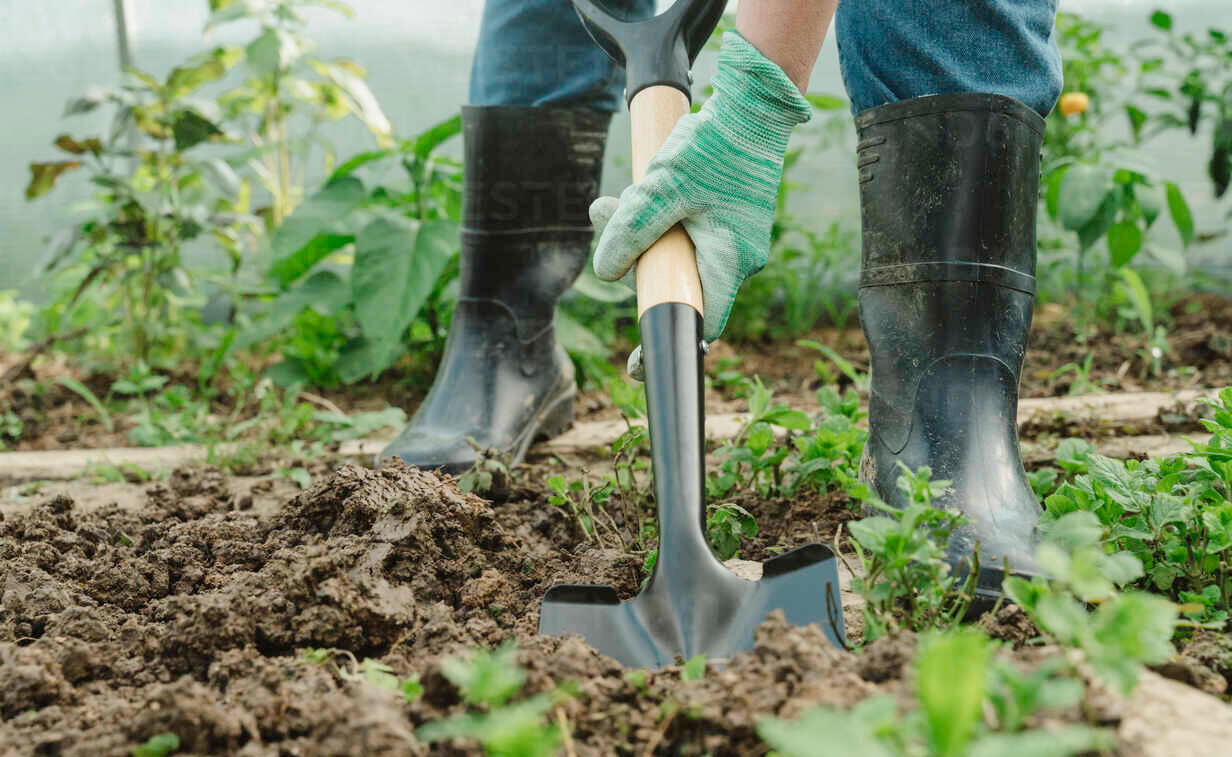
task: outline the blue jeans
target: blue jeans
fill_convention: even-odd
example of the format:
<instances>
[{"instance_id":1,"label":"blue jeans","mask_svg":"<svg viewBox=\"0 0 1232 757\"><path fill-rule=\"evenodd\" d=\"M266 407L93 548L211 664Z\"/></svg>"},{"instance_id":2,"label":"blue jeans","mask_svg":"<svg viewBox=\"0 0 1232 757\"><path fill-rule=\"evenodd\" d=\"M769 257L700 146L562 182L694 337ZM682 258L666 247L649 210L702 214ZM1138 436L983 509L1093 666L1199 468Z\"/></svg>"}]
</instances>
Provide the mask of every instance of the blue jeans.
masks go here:
<instances>
[{"instance_id":1,"label":"blue jeans","mask_svg":"<svg viewBox=\"0 0 1232 757\"><path fill-rule=\"evenodd\" d=\"M1060 55L1052 36L1057 0L840 0L835 27L843 76L853 112L922 95L950 92L985 92L1012 96L1047 116L1062 87ZM486 0L472 69L469 98L472 105L586 105L611 112L620 108L624 73L603 54L585 32L569 0ZM630 19L653 13L654 0L620 0Z\"/></svg>"}]
</instances>

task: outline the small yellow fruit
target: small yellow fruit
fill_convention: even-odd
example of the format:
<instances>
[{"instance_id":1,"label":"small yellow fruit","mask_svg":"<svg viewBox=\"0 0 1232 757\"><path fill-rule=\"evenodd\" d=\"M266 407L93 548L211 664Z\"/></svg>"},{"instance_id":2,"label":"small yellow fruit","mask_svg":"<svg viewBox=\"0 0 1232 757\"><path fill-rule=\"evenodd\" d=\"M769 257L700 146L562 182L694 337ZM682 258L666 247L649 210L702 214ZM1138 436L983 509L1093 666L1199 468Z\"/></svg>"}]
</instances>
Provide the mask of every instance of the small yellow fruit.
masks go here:
<instances>
[{"instance_id":1,"label":"small yellow fruit","mask_svg":"<svg viewBox=\"0 0 1232 757\"><path fill-rule=\"evenodd\" d=\"M1070 92L1062 95L1059 101L1059 108L1061 113L1066 117L1081 113L1086 111L1089 105L1089 96L1082 92Z\"/></svg>"}]
</instances>

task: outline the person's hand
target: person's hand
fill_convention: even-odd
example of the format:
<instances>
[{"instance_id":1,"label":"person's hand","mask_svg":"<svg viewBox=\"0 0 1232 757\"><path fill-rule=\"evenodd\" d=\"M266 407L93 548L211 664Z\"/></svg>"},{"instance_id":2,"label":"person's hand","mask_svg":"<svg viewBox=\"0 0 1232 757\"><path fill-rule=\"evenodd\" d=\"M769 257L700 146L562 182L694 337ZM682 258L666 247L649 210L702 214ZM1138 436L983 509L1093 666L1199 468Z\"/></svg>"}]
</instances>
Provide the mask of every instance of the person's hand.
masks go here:
<instances>
[{"instance_id":1,"label":"person's hand","mask_svg":"<svg viewBox=\"0 0 1232 757\"><path fill-rule=\"evenodd\" d=\"M810 119L810 107L787 75L736 32L724 33L712 95L699 112L682 117L649 165L644 179L628 187L619 198L599 197L590 208L591 220L600 233L593 270L600 279L615 281L629 274L638 257L672 226L680 221L694 243L703 293L704 340L713 342L724 331L737 291L744 280L764 267L769 253L770 234L788 139L793 126Z\"/></svg>"}]
</instances>

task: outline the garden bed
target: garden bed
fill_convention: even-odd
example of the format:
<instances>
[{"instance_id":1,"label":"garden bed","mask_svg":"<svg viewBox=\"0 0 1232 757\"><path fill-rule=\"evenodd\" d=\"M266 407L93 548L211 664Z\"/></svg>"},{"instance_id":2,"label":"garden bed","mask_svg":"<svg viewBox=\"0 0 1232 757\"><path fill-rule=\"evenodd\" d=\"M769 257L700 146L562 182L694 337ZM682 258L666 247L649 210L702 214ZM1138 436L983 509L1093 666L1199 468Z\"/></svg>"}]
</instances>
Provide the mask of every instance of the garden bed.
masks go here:
<instances>
[{"instance_id":1,"label":"garden bed","mask_svg":"<svg viewBox=\"0 0 1232 757\"><path fill-rule=\"evenodd\" d=\"M832 649L818 628L792 628L772 618L758 631L756 649L698 677L676 668L633 677L577 640L537 638L537 603L548 585L562 581L612 584L627 598L639 585L638 562L626 553L594 547L567 514L526 491L511 491L508 501L491 504L432 474L395 465L377 472L346 464L297 497L256 507L215 469L180 470L165 484L152 485L141 508L85 507L59 496L0 520L4 570L0 617L0 754L124 755L161 734L175 734L185 754L427 754L415 730L468 708L444 673L444 659L515 640L526 679L518 698L556 690L542 722L555 727L567 754L760 754L765 749L754 725L763 716L793 717L818 704L846 707L881 693L908 707L916 638L907 632L877 641L856 655ZM847 507L767 502L755 509L764 530L745 556L758 561L775 548L830 534L853 514ZM1081 704L1038 720L1039 728L1094 720L1118 733L1116 754L1143 754L1142 734L1177 729L1176 722L1142 723L1135 705L1091 688ZM1155 712L1196 708L1206 720L1183 727L1186 752L1147 750L1148 754L1219 754L1232 710L1194 690L1151 678ZM1018 647L1013 659L1025 666L1036 664L1048 651L1020 645L1036 633L1019 610L1008 608L982 622L995 635ZM474 753L474 741L436 743L434 754ZM416 697L382 683L417 681ZM1209 678L1173 673L1210 687Z\"/></svg>"}]
</instances>

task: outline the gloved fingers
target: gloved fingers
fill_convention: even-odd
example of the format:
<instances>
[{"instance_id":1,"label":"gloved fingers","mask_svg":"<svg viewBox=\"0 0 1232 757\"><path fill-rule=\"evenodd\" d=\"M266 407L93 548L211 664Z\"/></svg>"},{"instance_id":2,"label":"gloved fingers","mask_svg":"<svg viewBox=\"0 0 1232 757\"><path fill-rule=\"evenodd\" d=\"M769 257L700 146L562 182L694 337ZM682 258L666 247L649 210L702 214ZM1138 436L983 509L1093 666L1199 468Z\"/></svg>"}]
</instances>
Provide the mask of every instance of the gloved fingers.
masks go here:
<instances>
[{"instance_id":1,"label":"gloved fingers","mask_svg":"<svg viewBox=\"0 0 1232 757\"><path fill-rule=\"evenodd\" d=\"M603 233L619 205L619 198L612 196L598 196L589 207L589 216L595 232L596 237L600 237Z\"/></svg>"},{"instance_id":2,"label":"gloved fingers","mask_svg":"<svg viewBox=\"0 0 1232 757\"><path fill-rule=\"evenodd\" d=\"M615 281L625 276L645 251L688 212L684 203L670 196L669 183L670 169L665 166L651 171L641 182L632 185L623 192L614 213L607 217L602 217L611 204L604 202L598 209L604 228L600 235L594 258L594 271L601 280ZM596 201L590 208L595 209Z\"/></svg>"},{"instance_id":3,"label":"gloved fingers","mask_svg":"<svg viewBox=\"0 0 1232 757\"><path fill-rule=\"evenodd\" d=\"M685 230L694 242L703 296L703 337L706 342L713 342L720 338L730 315L738 291L743 281L753 272L747 272L747 261L743 261L736 236L729 227L718 221L709 214L701 214L684 220Z\"/></svg>"},{"instance_id":4,"label":"gloved fingers","mask_svg":"<svg viewBox=\"0 0 1232 757\"><path fill-rule=\"evenodd\" d=\"M642 346L639 343L630 354L627 360L626 369L629 376L637 381L645 381Z\"/></svg>"}]
</instances>

